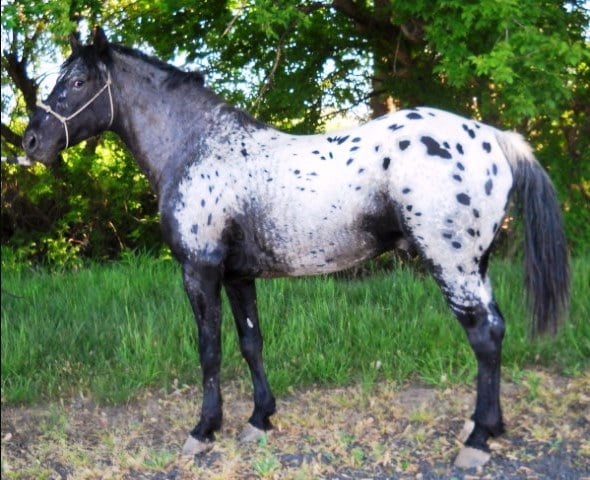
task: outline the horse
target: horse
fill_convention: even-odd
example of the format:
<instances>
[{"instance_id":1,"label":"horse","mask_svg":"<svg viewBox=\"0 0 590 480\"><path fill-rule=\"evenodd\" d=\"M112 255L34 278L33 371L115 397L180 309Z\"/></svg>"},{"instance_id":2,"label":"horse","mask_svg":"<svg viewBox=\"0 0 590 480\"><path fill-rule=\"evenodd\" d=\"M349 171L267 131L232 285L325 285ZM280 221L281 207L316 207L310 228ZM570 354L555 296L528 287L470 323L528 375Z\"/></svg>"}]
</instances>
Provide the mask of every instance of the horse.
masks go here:
<instances>
[{"instance_id":1,"label":"horse","mask_svg":"<svg viewBox=\"0 0 590 480\"><path fill-rule=\"evenodd\" d=\"M418 252L465 332L477 360L476 401L468 434L455 463L466 468L485 464L490 458L488 439L505 432L500 402L501 348L505 330L505 321L495 300L487 270L493 244L512 201L520 205L525 231L525 285L530 301L533 333L554 332L567 312L569 293L569 258L559 205L550 179L521 135L434 108L422 107L392 112L358 127L327 134L294 135L278 131L225 102L205 86L201 73L186 72L132 48L109 42L103 30L96 28L87 46L70 36L71 56L63 63L56 84L46 100L37 104L23 137L23 147L29 159L52 166L61 151L107 129L121 137L157 194L163 238L182 267L183 282L196 320L202 381L202 402L199 420L185 442L182 453L192 457L208 450L222 424L222 398L220 388L221 337L221 289L225 289L237 328L241 352L252 376L254 409L239 439L253 441L273 428L270 418L275 412L275 399L267 380L262 355L263 344L256 301L255 279L326 274L347 268L406 243Z\"/></svg>"}]
</instances>

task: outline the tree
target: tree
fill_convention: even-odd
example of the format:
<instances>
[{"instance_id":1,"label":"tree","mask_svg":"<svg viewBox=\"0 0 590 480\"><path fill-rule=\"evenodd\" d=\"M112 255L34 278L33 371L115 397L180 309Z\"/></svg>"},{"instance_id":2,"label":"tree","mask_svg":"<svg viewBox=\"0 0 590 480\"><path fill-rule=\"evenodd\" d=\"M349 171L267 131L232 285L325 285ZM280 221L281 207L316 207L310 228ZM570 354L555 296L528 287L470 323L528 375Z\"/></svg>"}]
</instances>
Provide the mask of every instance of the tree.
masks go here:
<instances>
[{"instance_id":1,"label":"tree","mask_svg":"<svg viewBox=\"0 0 590 480\"><path fill-rule=\"evenodd\" d=\"M426 104L468 114L504 128L516 128L532 140L541 159L557 183L566 211L567 225L573 245L590 245L590 223L588 216L590 192L589 172L590 58L587 36L589 14L583 1L558 2L549 0L447 1L355 0L294 1L278 0L236 0L195 2L126 0L101 3L96 1L24 2L20 0L2 7L2 25L8 39L2 53L3 86L2 111L12 122L2 126L2 151L18 149L20 132L24 125L24 113L32 108L38 85L35 77L28 76L52 50L61 48L68 32L84 24L101 23L117 41L147 48L163 59L183 59L188 67L204 69L214 90L263 120L292 131L308 133L322 129L330 116L344 112L355 112L359 105L368 105L375 116L390 108ZM3 189L2 216L7 216ZM3 233L3 244L13 239Z\"/></svg>"}]
</instances>

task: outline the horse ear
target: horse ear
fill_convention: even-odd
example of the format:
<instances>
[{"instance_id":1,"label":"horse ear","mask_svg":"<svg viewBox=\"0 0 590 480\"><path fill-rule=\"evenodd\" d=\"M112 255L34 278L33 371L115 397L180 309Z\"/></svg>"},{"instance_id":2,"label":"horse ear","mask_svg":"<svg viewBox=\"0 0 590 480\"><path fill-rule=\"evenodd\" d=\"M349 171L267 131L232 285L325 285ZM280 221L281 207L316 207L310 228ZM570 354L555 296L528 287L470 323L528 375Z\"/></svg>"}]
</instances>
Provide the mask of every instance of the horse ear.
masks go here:
<instances>
[{"instance_id":1,"label":"horse ear","mask_svg":"<svg viewBox=\"0 0 590 480\"><path fill-rule=\"evenodd\" d=\"M94 30L93 39L93 46L94 50L98 53L103 53L107 49L108 45L108 41L106 35L104 31L100 26L96 26Z\"/></svg>"},{"instance_id":2,"label":"horse ear","mask_svg":"<svg viewBox=\"0 0 590 480\"><path fill-rule=\"evenodd\" d=\"M69 36L69 40L70 46L72 50L72 54L74 54L80 49L81 45L79 38L79 33L75 32L71 32Z\"/></svg>"}]
</instances>

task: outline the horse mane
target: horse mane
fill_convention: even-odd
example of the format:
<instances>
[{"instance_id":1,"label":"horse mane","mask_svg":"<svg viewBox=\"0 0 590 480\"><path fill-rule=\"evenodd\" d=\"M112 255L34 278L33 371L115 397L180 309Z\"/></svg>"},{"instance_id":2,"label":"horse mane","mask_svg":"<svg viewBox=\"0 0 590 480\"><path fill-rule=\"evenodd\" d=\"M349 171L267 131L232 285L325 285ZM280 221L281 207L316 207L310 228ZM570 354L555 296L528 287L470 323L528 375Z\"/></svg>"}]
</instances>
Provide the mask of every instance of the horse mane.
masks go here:
<instances>
[{"instance_id":1,"label":"horse mane","mask_svg":"<svg viewBox=\"0 0 590 480\"><path fill-rule=\"evenodd\" d=\"M138 50L119 44L109 44L110 48L119 53L137 59L155 67L168 74L165 83L166 87L170 89L175 89L184 84L191 83L199 87L204 87L205 79L204 74L199 71L184 71L155 57L146 54ZM266 129L270 126L253 117L249 113L228 104L207 88L203 88L202 92L207 94L212 102L222 104L222 111L233 115L241 126L252 125L260 129Z\"/></svg>"},{"instance_id":2,"label":"horse mane","mask_svg":"<svg viewBox=\"0 0 590 480\"><path fill-rule=\"evenodd\" d=\"M166 82L166 84L170 89L174 89L186 83L193 83L199 86L204 86L205 78L203 73L199 71L184 71L155 57L146 54L138 50L118 44L109 44L109 47L121 54L132 57L145 62L167 73L168 75Z\"/></svg>"}]
</instances>

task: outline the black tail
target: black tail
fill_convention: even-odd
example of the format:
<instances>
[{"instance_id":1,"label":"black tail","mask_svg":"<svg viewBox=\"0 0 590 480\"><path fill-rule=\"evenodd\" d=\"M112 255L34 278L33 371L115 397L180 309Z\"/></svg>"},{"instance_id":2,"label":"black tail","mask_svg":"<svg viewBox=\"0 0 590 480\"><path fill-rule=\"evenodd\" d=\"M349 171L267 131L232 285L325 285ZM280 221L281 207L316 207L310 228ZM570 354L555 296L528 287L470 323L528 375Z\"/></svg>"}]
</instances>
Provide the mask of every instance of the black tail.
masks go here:
<instances>
[{"instance_id":1,"label":"black tail","mask_svg":"<svg viewBox=\"0 0 590 480\"><path fill-rule=\"evenodd\" d=\"M566 315L569 302L570 272L568 251L560 209L552 183L547 174L535 158L531 148L521 135L511 132L500 132L496 138L512 167L514 179L514 192L524 218L525 240L525 285L532 308L533 319L532 330L533 334L550 332L555 333L560 320Z\"/></svg>"}]
</instances>

